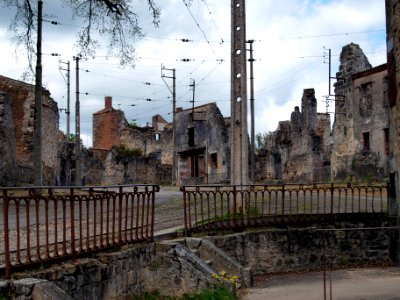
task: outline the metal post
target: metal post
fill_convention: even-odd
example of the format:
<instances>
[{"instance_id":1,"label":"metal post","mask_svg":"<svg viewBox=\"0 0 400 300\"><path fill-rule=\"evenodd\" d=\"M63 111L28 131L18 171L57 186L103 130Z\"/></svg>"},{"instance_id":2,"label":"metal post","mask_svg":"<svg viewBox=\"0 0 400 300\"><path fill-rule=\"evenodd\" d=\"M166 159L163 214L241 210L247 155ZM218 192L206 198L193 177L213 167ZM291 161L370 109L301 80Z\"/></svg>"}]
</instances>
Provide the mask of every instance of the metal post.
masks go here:
<instances>
[{"instance_id":1,"label":"metal post","mask_svg":"<svg viewBox=\"0 0 400 300\"><path fill-rule=\"evenodd\" d=\"M38 24L37 47L37 59L36 63L35 86L35 100L34 123L34 167L34 183L37 187L42 185L42 66L41 62L42 50L42 14L43 2L40 0L38 2L38 13L37 20Z\"/></svg>"},{"instance_id":2,"label":"metal post","mask_svg":"<svg viewBox=\"0 0 400 300\"><path fill-rule=\"evenodd\" d=\"M175 68L171 69L165 68L162 64L161 67L161 77L164 82L165 83L172 94L173 98L173 149L172 170L172 185L176 185L177 174L176 170L177 170L176 146L176 72ZM164 79L165 78L171 78L173 79L173 83L172 90L171 89ZM163 70L170 71L172 71L172 77L168 76L166 76L163 72Z\"/></svg>"},{"instance_id":3,"label":"metal post","mask_svg":"<svg viewBox=\"0 0 400 300\"><path fill-rule=\"evenodd\" d=\"M67 118L67 130L66 135L67 133L67 140L70 136L70 61L68 61L67 64L67 112L66 110Z\"/></svg>"},{"instance_id":4,"label":"metal post","mask_svg":"<svg viewBox=\"0 0 400 300\"><path fill-rule=\"evenodd\" d=\"M81 156L80 133L80 115L79 84L79 61L80 57L78 56L74 58L76 61L76 92L75 115L75 132L76 130L75 137L75 184L76 186L80 186L82 184L81 179Z\"/></svg>"},{"instance_id":5,"label":"metal post","mask_svg":"<svg viewBox=\"0 0 400 300\"><path fill-rule=\"evenodd\" d=\"M250 181L253 185L255 182L255 167L256 169L255 162L255 131L254 104L254 80L253 67L253 63L255 60L253 58L253 44L254 40L250 40L246 42L250 44L250 60L249 58L250 66L250 98L251 120L251 140L250 161L251 168L250 171Z\"/></svg>"}]
</instances>

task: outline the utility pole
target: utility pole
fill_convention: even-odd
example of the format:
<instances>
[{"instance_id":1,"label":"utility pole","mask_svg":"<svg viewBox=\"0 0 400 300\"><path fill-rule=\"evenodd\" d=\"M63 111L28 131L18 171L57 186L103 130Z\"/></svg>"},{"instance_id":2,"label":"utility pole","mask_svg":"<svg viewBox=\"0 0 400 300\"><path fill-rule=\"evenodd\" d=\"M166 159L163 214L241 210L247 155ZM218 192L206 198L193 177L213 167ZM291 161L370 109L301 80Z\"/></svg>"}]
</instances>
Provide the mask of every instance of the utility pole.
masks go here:
<instances>
[{"instance_id":1,"label":"utility pole","mask_svg":"<svg viewBox=\"0 0 400 300\"><path fill-rule=\"evenodd\" d=\"M193 92L192 99L192 121L194 121L194 115L195 99L195 81L193 78L192 81L190 85L190 88L191 86Z\"/></svg>"},{"instance_id":2,"label":"utility pole","mask_svg":"<svg viewBox=\"0 0 400 300\"><path fill-rule=\"evenodd\" d=\"M68 140L70 137L70 61L66 62L61 62L61 61L59 62L67 65L67 69L64 69L60 67L60 71L61 70L67 71L67 106L66 110L67 120L67 125L66 134Z\"/></svg>"},{"instance_id":3,"label":"utility pole","mask_svg":"<svg viewBox=\"0 0 400 300\"><path fill-rule=\"evenodd\" d=\"M253 46L254 40L248 40L247 43L249 43L250 47L249 52L250 50L250 60L249 58L250 66L250 98L251 120L251 138L250 163L251 167L250 172L250 182L255 185L255 167L256 169L255 160L255 128L254 121L255 123L254 112L254 80L253 67L253 63L255 60L253 58Z\"/></svg>"},{"instance_id":4,"label":"utility pole","mask_svg":"<svg viewBox=\"0 0 400 300\"><path fill-rule=\"evenodd\" d=\"M247 116L247 99L246 48L246 33L245 0L231 0L231 136L231 162L230 179L231 185L244 185L248 184L248 139Z\"/></svg>"},{"instance_id":5,"label":"utility pole","mask_svg":"<svg viewBox=\"0 0 400 300\"><path fill-rule=\"evenodd\" d=\"M175 68L171 69L165 68L162 64L161 66L161 77L165 84L172 94L173 102L173 148L172 169L172 185L176 185L177 171L176 147L176 72ZM172 91L170 87L164 79L164 78L173 78ZM168 71L172 72L172 77L171 76L167 76L162 72L164 71Z\"/></svg>"},{"instance_id":6,"label":"utility pole","mask_svg":"<svg viewBox=\"0 0 400 300\"><path fill-rule=\"evenodd\" d=\"M37 59L36 63L35 86L35 99L34 122L34 160L33 164L34 174L34 185L38 186L42 186L42 65L41 61L42 51L42 16L43 2L40 0L38 2L38 13L37 20L38 24L37 45Z\"/></svg>"},{"instance_id":7,"label":"utility pole","mask_svg":"<svg viewBox=\"0 0 400 300\"><path fill-rule=\"evenodd\" d=\"M81 156L80 133L80 110L79 93L80 95L79 88L79 63L80 57L78 56L73 58L76 60L76 92L75 115L75 185L79 187L82 183L81 178Z\"/></svg>"}]
</instances>

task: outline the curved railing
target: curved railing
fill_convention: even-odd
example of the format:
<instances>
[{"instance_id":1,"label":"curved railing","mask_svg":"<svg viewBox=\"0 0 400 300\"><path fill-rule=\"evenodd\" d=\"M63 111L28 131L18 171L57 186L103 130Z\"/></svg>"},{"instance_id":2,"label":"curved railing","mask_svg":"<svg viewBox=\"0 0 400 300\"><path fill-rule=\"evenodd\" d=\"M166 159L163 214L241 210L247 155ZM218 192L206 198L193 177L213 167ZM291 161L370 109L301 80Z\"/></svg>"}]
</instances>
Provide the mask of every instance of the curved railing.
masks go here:
<instances>
[{"instance_id":1,"label":"curved railing","mask_svg":"<svg viewBox=\"0 0 400 300\"><path fill-rule=\"evenodd\" d=\"M44 187L0 188L0 202L2 209L1 239L4 244L4 253L0 253L0 263L5 269L6 277L10 276L11 269L32 264L63 258L72 258L82 254L132 243L144 241L152 241L154 233L154 211L155 193L159 191L159 185L121 185L120 186Z\"/></svg>"},{"instance_id":2,"label":"curved railing","mask_svg":"<svg viewBox=\"0 0 400 300\"><path fill-rule=\"evenodd\" d=\"M264 226L282 224L299 220L303 217L330 216L336 216L343 214L387 213L389 208L388 201L388 184L374 184L338 183L322 184L295 184L273 185L254 185L232 186L215 185L199 186L184 186L180 188L183 193L184 209L184 219L185 233L188 234L192 231L197 231L205 229L234 229L240 227L259 225Z\"/></svg>"}]
</instances>

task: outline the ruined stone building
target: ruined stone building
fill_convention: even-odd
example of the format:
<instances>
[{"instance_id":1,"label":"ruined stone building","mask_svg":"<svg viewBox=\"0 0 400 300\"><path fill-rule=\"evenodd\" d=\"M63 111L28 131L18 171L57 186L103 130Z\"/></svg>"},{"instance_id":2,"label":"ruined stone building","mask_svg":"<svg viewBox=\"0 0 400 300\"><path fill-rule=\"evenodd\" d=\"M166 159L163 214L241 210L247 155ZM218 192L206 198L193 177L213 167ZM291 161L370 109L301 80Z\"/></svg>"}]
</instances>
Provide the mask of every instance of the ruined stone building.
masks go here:
<instances>
[{"instance_id":1,"label":"ruined stone building","mask_svg":"<svg viewBox=\"0 0 400 300\"><path fill-rule=\"evenodd\" d=\"M230 159L229 138L229 130L226 121L215 103L208 104L184 110L178 109L176 115L176 144L178 159L178 171L177 182L179 185L192 184L226 183L229 179L229 163Z\"/></svg>"},{"instance_id":2,"label":"ruined stone building","mask_svg":"<svg viewBox=\"0 0 400 300\"><path fill-rule=\"evenodd\" d=\"M129 183L167 182L171 180L172 176L171 166L172 164L172 126L159 115L154 116L152 121L152 126L139 127L130 125L127 121L123 111L112 107L112 97L105 97L105 108L93 114L93 147L88 155L85 168L86 183L118 184Z\"/></svg>"},{"instance_id":3,"label":"ruined stone building","mask_svg":"<svg viewBox=\"0 0 400 300\"><path fill-rule=\"evenodd\" d=\"M0 76L0 179L0 185L32 184L34 179L33 160L34 138L34 104L35 86L27 83L2 76ZM55 185L62 184L65 176L62 164L62 156L65 139L59 129L59 113L57 103L51 98L49 90L42 89L42 139L43 137L42 148L43 185Z\"/></svg>"},{"instance_id":4,"label":"ruined stone building","mask_svg":"<svg viewBox=\"0 0 400 300\"><path fill-rule=\"evenodd\" d=\"M100 182L104 184L171 182L172 178L172 161L173 145L172 124L168 122L160 115L153 116L151 126L140 127L131 125L127 122L123 111L114 109L112 105L112 97L105 97L105 108L93 114L93 148L85 155L86 183ZM176 124L177 181L178 185L187 184L222 183L229 179L229 135L227 122L214 102L191 109L182 110L178 108L176 114Z\"/></svg>"},{"instance_id":5,"label":"ruined stone building","mask_svg":"<svg viewBox=\"0 0 400 300\"><path fill-rule=\"evenodd\" d=\"M321 113L317 113L317 102L314 89L305 89L301 101L301 111L297 105L291 115L290 121L280 121L277 130L272 133L269 143L265 148L260 150L257 156L256 180L268 181L281 180L285 182L315 182L324 180L329 177L330 169L330 118L329 114Z\"/></svg>"},{"instance_id":6,"label":"ruined stone building","mask_svg":"<svg viewBox=\"0 0 400 300\"><path fill-rule=\"evenodd\" d=\"M389 150L389 176L392 190L391 193L392 197L397 199L395 207L398 215L400 211L400 175L399 171L400 165L400 33L400 0L385 0L386 14L387 51L388 79L389 121L390 126L389 133L389 139L390 143ZM400 258L397 255L397 259L399 262Z\"/></svg>"},{"instance_id":7,"label":"ruined stone building","mask_svg":"<svg viewBox=\"0 0 400 300\"><path fill-rule=\"evenodd\" d=\"M355 179L360 180L383 179L388 175L389 133L389 106L387 90L387 69L386 64L372 68L367 58L360 47L352 43L343 47L340 57L340 67L336 75L335 92L336 97L335 106L335 117L333 129L333 144L331 160L331 171L333 180L344 180Z\"/></svg>"}]
</instances>

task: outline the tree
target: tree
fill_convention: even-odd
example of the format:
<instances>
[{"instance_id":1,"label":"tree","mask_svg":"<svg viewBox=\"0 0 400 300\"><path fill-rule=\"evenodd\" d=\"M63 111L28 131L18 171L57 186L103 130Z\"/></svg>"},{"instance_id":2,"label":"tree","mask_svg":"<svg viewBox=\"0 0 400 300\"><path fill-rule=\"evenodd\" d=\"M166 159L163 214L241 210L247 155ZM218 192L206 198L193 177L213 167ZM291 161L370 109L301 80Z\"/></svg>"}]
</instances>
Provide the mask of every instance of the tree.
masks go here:
<instances>
[{"instance_id":1,"label":"tree","mask_svg":"<svg viewBox=\"0 0 400 300\"><path fill-rule=\"evenodd\" d=\"M259 131L256 135L256 142L257 140L256 150L259 150L269 148L267 147L272 145L271 144L273 137L273 132L269 131L269 132L260 133Z\"/></svg>"},{"instance_id":2,"label":"tree","mask_svg":"<svg viewBox=\"0 0 400 300\"><path fill-rule=\"evenodd\" d=\"M84 26L78 33L78 37L76 43L78 50L78 54L85 58L93 57L100 43L98 37L102 37L108 40L106 44L108 51L108 55L114 55L118 57L121 65L134 65L135 58L134 43L135 37L143 36L142 30L139 24L139 18L134 10L135 0L60 0L71 9L75 17L83 19ZM5 7L16 7L15 14L9 29L14 32L14 41L18 47L22 46L26 49L29 63L28 73L34 74L33 61L35 54L34 36L36 32L36 26L34 18L37 13L37 0L0 0L0 3ZM156 5L154 0L147 0L146 2L152 17L152 22L156 28L159 24L160 10ZM57 24L57 20L53 20L52 23Z\"/></svg>"}]
</instances>

